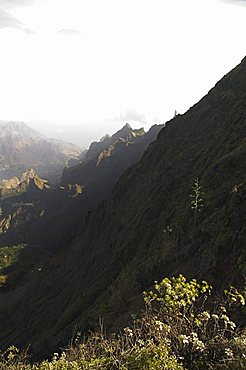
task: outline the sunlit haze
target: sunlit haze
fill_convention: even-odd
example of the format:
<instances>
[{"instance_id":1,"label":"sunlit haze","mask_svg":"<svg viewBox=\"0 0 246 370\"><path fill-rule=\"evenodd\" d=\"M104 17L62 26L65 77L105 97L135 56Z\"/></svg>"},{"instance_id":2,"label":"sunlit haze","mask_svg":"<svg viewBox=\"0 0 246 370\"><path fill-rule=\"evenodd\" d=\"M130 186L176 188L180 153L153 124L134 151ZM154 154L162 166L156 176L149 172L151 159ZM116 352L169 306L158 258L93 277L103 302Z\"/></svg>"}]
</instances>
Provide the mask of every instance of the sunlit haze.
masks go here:
<instances>
[{"instance_id":1,"label":"sunlit haze","mask_svg":"<svg viewBox=\"0 0 246 370\"><path fill-rule=\"evenodd\" d=\"M175 110L179 113L183 113L209 91L220 78L238 64L245 55L246 15L246 1L191 0L19 0L0 0L0 119L23 120L46 135L73 142L86 147L93 139L98 139L105 133L112 133L128 122L135 127L148 127L155 123L162 123L172 118Z\"/></svg>"}]
</instances>

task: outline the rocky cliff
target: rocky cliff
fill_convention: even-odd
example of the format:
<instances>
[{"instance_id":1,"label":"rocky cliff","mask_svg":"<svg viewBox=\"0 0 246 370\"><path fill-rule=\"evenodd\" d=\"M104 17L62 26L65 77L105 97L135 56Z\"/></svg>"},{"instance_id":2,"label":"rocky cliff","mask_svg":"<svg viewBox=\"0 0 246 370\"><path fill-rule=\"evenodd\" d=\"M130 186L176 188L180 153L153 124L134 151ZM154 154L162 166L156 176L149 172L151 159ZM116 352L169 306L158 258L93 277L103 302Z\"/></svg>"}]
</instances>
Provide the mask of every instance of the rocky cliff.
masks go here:
<instances>
[{"instance_id":1,"label":"rocky cliff","mask_svg":"<svg viewBox=\"0 0 246 370\"><path fill-rule=\"evenodd\" d=\"M45 188L49 188L48 181L46 180L41 179L33 169L31 169L21 174L20 178L16 177L6 180L5 179L1 181L0 182L0 199L3 198L12 196L25 192L33 190L33 191L37 190L41 190Z\"/></svg>"}]
</instances>

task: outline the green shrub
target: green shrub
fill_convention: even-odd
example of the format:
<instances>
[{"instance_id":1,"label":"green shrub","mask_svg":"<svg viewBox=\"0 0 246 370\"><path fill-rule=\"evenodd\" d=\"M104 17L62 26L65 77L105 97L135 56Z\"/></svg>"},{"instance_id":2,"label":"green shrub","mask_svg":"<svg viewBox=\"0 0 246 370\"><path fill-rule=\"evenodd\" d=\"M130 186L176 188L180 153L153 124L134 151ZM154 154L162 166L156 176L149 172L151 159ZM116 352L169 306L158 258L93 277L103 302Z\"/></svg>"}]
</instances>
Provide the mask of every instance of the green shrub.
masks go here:
<instances>
[{"instance_id":1,"label":"green shrub","mask_svg":"<svg viewBox=\"0 0 246 370\"><path fill-rule=\"evenodd\" d=\"M225 294L225 299L219 302L212 297L212 287L205 281L199 283L195 280L188 281L181 275L176 278L167 278L155 283L153 291L143 293L146 307L140 318L135 320L131 327L126 327L119 333L106 336L103 324L100 332L91 333L82 342L77 338L74 343L60 354L56 353L50 361L46 360L38 364L28 364L26 353L21 353L14 347L9 348L6 352L0 355L0 370L92 370L96 369L113 370L154 370L163 369L167 370L204 369L226 369L237 370L246 368L246 335L238 330L236 324L230 319L229 310L245 304L245 297L234 288L230 288Z\"/></svg>"},{"instance_id":2,"label":"green shrub","mask_svg":"<svg viewBox=\"0 0 246 370\"><path fill-rule=\"evenodd\" d=\"M246 343L243 335L239 331L235 323L231 320L228 312L235 306L245 305L245 297L234 288L230 288L230 290L225 292L225 299L218 301L212 295L212 287L205 281L199 283L194 279L188 282L182 274L178 278L164 279L159 283L157 281L154 286L154 290L144 294L144 298L147 306L148 315L165 328L165 335L170 344L171 351L177 358L181 359L184 366L190 369L196 369L219 368L225 364L233 363L233 368L238 365L242 370L246 365Z\"/></svg>"}]
</instances>

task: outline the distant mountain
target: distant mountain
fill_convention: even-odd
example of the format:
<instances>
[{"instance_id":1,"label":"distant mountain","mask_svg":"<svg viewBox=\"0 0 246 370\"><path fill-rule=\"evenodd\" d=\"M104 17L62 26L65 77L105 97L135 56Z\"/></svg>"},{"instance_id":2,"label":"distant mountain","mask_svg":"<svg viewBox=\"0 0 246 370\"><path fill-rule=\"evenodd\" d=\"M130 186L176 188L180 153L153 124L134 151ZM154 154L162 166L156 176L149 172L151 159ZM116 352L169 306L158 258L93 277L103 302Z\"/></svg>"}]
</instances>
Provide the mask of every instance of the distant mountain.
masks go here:
<instances>
[{"instance_id":1,"label":"distant mountain","mask_svg":"<svg viewBox=\"0 0 246 370\"><path fill-rule=\"evenodd\" d=\"M78 157L81 153L81 149L76 146L76 145L46 138L41 134L33 129L23 122L7 121L0 121L0 179L7 179L14 176L18 176L24 171L33 168L43 177L48 178L54 182L58 181L65 163L70 157Z\"/></svg>"},{"instance_id":2,"label":"distant mountain","mask_svg":"<svg viewBox=\"0 0 246 370\"><path fill-rule=\"evenodd\" d=\"M166 276L184 274L188 277L201 277L221 288L226 283L243 283L246 272L245 227L245 203L246 199L245 170L246 149L245 140L246 63L246 59L220 81L206 96L183 115L179 115L166 124L154 142L147 149L139 162L127 169L118 180L110 194L87 218L85 225L81 227L76 237L38 270L33 272L31 280L14 291L4 291L0 296L0 315L1 347L11 345L26 346L30 344L33 352L42 356L46 356L66 344L75 331L85 331L92 328L99 316L104 317L107 326L118 328L128 322L131 313L135 313L139 307L137 303L142 291L150 286L151 282ZM115 148L110 156L106 156L98 163L98 157L94 159L93 173L113 160ZM62 228L60 218L56 223L47 225L47 232L56 234L58 225ZM62 179L67 181L71 173L69 169ZM85 178L89 189L90 178L88 170ZM124 142L123 149L135 147ZM94 189L100 188L101 184L98 179ZM196 205L192 200L197 196L199 200ZM77 170L84 170L83 164ZM81 199L87 192L86 187ZM69 209L66 215L70 218Z\"/></svg>"}]
</instances>

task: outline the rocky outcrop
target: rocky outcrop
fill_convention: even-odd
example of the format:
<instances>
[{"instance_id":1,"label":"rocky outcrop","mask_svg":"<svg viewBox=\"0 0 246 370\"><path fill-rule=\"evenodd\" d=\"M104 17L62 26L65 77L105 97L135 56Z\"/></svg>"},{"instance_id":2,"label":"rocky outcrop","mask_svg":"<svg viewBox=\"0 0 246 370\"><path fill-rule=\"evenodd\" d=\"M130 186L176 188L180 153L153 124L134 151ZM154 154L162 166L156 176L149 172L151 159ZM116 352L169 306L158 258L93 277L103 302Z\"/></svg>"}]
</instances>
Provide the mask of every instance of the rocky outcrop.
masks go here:
<instances>
[{"instance_id":1,"label":"rocky outcrop","mask_svg":"<svg viewBox=\"0 0 246 370\"><path fill-rule=\"evenodd\" d=\"M37 229L42 228L41 234L45 234L49 240L49 233L46 226L40 226L43 224L55 223L59 218L55 219L55 216L64 210L71 207L73 202L78 201L84 190L82 185L76 184L68 184L64 186L58 186L50 185L47 180L41 179L33 168L19 176L8 180L3 180L0 184L0 236L1 234L0 246L9 245L14 242L18 243L19 238L24 241L34 245L41 245L40 238ZM64 223L66 223L66 211L64 211ZM47 244L43 243L42 248L47 249ZM53 245L51 242L48 249L52 249Z\"/></svg>"},{"instance_id":2,"label":"rocky outcrop","mask_svg":"<svg viewBox=\"0 0 246 370\"><path fill-rule=\"evenodd\" d=\"M33 169L31 169L28 171L23 173L20 177L21 178L15 177L6 181L5 179L0 182L0 199L6 197L8 197L16 195L23 192L31 191L35 191L49 188L48 181L46 180L41 179Z\"/></svg>"},{"instance_id":3,"label":"rocky outcrop","mask_svg":"<svg viewBox=\"0 0 246 370\"><path fill-rule=\"evenodd\" d=\"M127 123L123 126L124 127L111 136L107 134L101 138L102 139L98 142L93 142L90 146L86 154L85 159L86 160L90 160L95 158L99 156L104 150L108 150L110 146L114 146L118 141L126 141L130 140L131 137L135 137L144 135L145 133L143 128L137 129L138 130L133 130L130 125Z\"/></svg>"}]
</instances>

